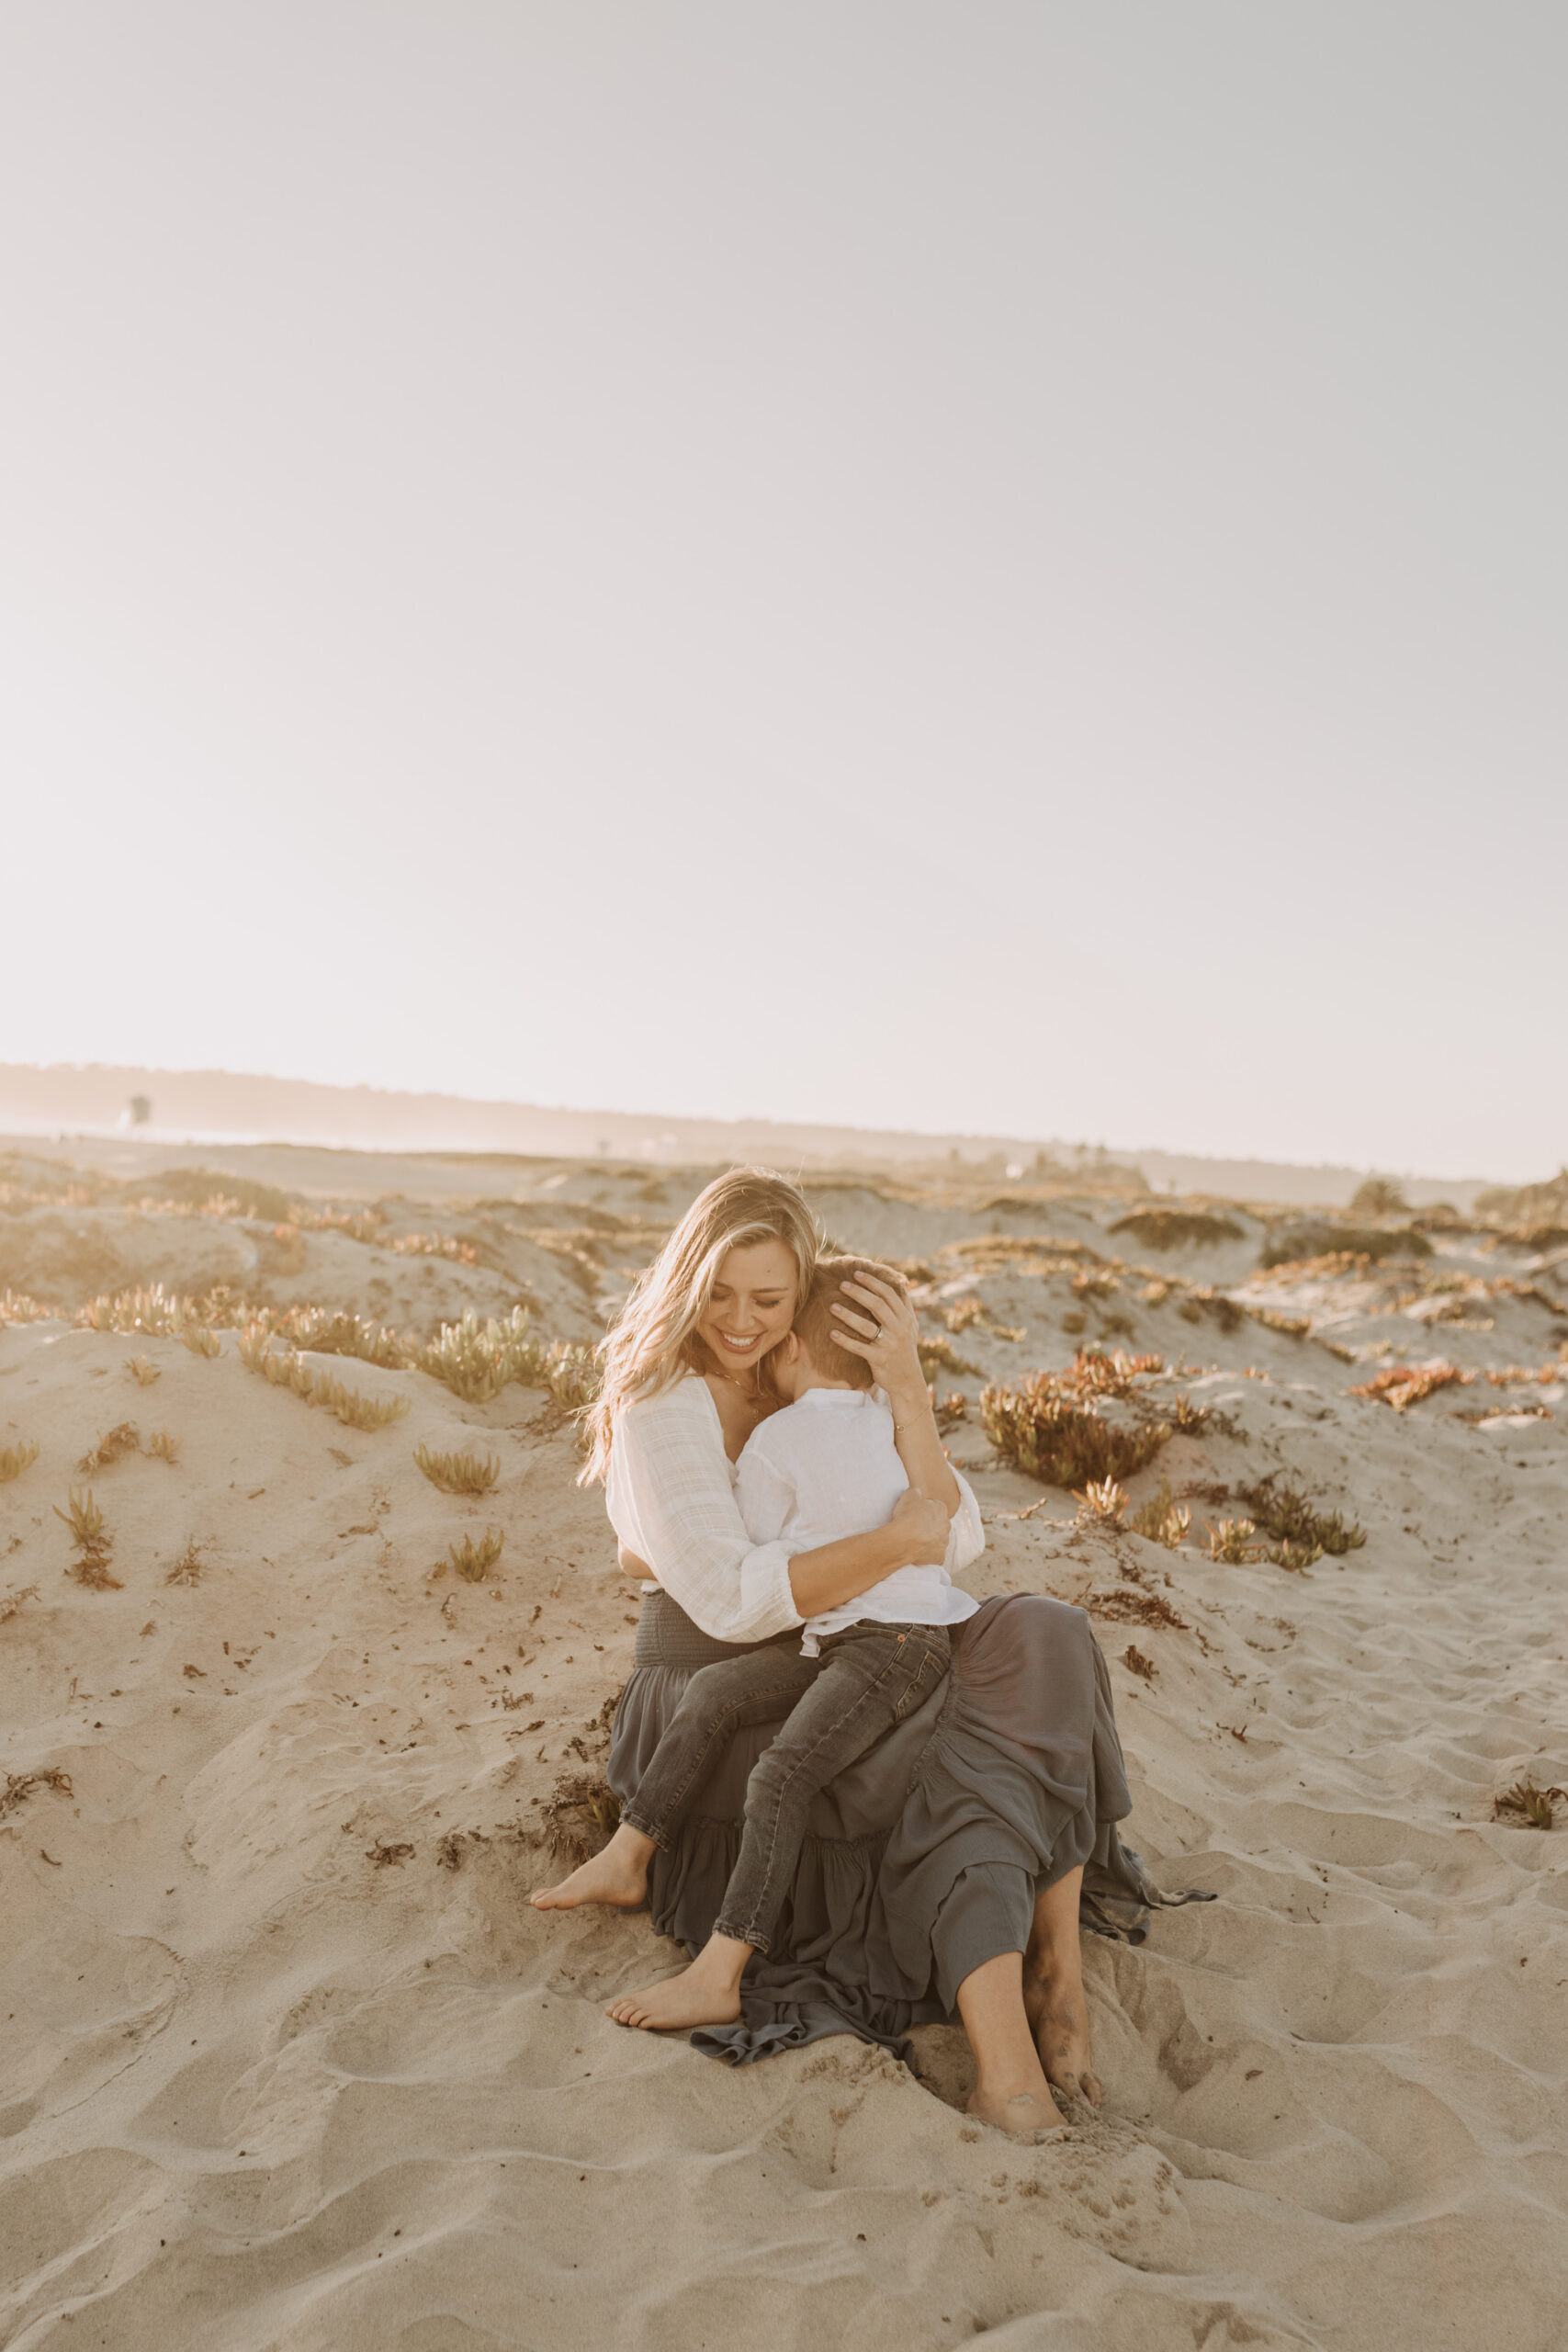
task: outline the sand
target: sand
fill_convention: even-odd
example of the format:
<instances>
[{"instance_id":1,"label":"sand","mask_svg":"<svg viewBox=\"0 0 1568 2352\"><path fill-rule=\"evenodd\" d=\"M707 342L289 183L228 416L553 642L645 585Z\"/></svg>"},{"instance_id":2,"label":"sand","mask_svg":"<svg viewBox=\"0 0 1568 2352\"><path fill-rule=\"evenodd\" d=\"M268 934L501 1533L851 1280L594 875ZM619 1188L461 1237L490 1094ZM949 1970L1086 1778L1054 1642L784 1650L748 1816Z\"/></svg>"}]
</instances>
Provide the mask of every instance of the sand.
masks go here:
<instances>
[{"instance_id":1,"label":"sand","mask_svg":"<svg viewBox=\"0 0 1568 2352\"><path fill-rule=\"evenodd\" d=\"M588 1337L697 1182L582 1167L534 1170L513 1203L388 1205L388 1231L468 1238L474 1264L236 1214L133 1212L96 1178L68 1202L62 1172L13 1162L0 1225L0 1278L62 1313L0 1328L0 1449L36 1439L39 1458L0 1490L0 1595L28 1591L0 1626L6 1807L0 1824L0 2343L19 2347L439 2352L939 2347L983 2337L999 2352L1218 2352L1223 2346L1552 2352L1568 2335L1568 1810L1551 1833L1494 1818L1495 1799L1521 1778L1568 1785L1564 1690L1568 1384L1551 1371L1567 1330L1561 1252L1455 1227L1419 1266L1258 1269L1264 1222L1230 1210L1235 1236L1161 1250L1109 1231L1127 1201L1066 1194L1011 1205L848 1184L817 1195L837 1239L925 1262L928 1329L965 1298L987 1312L950 1339L975 1372L937 1377L971 1401L949 1437L990 1522L975 1590L1162 1597L1182 1628L1101 1617L1135 1796L1129 1837L1167 1883L1216 1888L1221 1901L1161 1917L1140 1949L1089 1939L1085 1958L1106 2110L1033 2147L966 2122L962 2035L922 2029L910 2070L845 2038L738 2073L604 2019L602 2003L677 1960L642 1917L534 1914L527 1892L560 1871L542 1829L554 1794L603 1768L604 1708L628 1671L634 1609L560 1410L532 1388L467 1406L425 1374L312 1358L366 1395L407 1396L407 1417L367 1434L246 1371L229 1329L216 1356L70 1321L107 1276L368 1310L407 1328L531 1294L552 1332ZM999 1464L978 1425L978 1390L1099 1339L1192 1367L1150 1392L1218 1406L1227 1421L1172 1441L1131 1492L1240 1486L1275 1470L1365 1525L1365 1546L1302 1572L1207 1557L1201 1526L1241 1507L1196 1496L1181 1548L1075 1523L1075 1500ZM1389 1363L1444 1357L1474 1374L1399 1411L1348 1392ZM120 1589L84 1589L56 1506L91 1484ZM413 1465L418 1443L497 1457L498 1487L475 1502L441 1495ZM178 1439L175 1463L136 1451L86 1476L77 1463L123 1420ZM492 1527L506 1540L485 1582L431 1573L454 1540ZM1495 1388L1487 1365L1546 1374Z\"/></svg>"}]
</instances>

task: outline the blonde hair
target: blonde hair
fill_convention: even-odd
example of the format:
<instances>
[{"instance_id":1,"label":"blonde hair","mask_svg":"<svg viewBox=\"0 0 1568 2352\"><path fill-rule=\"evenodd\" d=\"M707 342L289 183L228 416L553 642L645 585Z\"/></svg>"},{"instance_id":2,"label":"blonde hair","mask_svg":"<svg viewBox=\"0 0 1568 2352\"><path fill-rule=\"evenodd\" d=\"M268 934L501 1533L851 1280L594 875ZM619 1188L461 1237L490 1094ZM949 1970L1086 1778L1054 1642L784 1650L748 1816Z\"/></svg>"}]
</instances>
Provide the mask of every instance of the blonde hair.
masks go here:
<instances>
[{"instance_id":1,"label":"blonde hair","mask_svg":"<svg viewBox=\"0 0 1568 2352\"><path fill-rule=\"evenodd\" d=\"M578 1483L590 1484L606 1476L616 1419L628 1404L662 1395L688 1371L703 1369L695 1327L712 1295L722 1261L730 1249L777 1239L791 1251L796 1265L796 1306L809 1292L820 1244L818 1228L804 1197L793 1182L766 1170L737 1167L716 1179L698 1196L650 1266L645 1269L596 1354L601 1369L600 1394L584 1417L591 1450Z\"/></svg>"},{"instance_id":2,"label":"blonde hair","mask_svg":"<svg viewBox=\"0 0 1568 2352\"><path fill-rule=\"evenodd\" d=\"M838 1324L830 1311L834 1302L855 1307L856 1302L840 1299L840 1286L845 1280L863 1277L867 1272L875 1274L906 1298L908 1287L901 1272L879 1261L852 1255L818 1258L813 1280L796 1311L792 1329L817 1371L847 1382L854 1388L870 1391L875 1385L875 1375L869 1362L855 1351L837 1344L835 1335L840 1329L853 1329Z\"/></svg>"}]
</instances>

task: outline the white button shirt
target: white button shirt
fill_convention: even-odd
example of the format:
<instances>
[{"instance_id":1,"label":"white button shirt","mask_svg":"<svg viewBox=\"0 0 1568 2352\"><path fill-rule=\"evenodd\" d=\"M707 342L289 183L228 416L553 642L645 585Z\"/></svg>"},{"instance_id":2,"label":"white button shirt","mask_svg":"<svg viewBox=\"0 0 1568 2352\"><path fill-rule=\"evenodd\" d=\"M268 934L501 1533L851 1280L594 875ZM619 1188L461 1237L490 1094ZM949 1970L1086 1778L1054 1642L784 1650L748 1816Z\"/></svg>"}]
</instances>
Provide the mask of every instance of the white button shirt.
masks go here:
<instances>
[{"instance_id":1,"label":"white button shirt","mask_svg":"<svg viewBox=\"0 0 1568 2352\"><path fill-rule=\"evenodd\" d=\"M909 1483L897 1449L893 1414L880 1391L814 1388L757 1427L737 1463L736 1498L749 1535L759 1544L783 1541L792 1555L885 1526ZM817 1656L819 1638L863 1622L953 1624L969 1618L979 1603L954 1588L947 1566L906 1565L844 1603L807 1621L803 1651ZM959 1550L963 1505L948 1537L950 1557ZM983 1534L963 1563L979 1553Z\"/></svg>"},{"instance_id":2,"label":"white button shirt","mask_svg":"<svg viewBox=\"0 0 1568 2352\"><path fill-rule=\"evenodd\" d=\"M633 1404L621 1414L615 1429L606 1483L607 1515L622 1544L647 1563L660 1584L709 1637L730 1643L756 1642L803 1624L790 1589L788 1567L792 1554L808 1547L782 1538L757 1544L749 1532L736 1498L737 1466L727 1458L716 1405L702 1375L691 1372L660 1396ZM962 1504L951 1525L946 1567L959 1572L979 1555L985 1545L977 1504L965 1480L958 1478ZM808 1395L857 1394L861 1392L811 1391ZM829 1541L853 1531L840 1527Z\"/></svg>"}]
</instances>

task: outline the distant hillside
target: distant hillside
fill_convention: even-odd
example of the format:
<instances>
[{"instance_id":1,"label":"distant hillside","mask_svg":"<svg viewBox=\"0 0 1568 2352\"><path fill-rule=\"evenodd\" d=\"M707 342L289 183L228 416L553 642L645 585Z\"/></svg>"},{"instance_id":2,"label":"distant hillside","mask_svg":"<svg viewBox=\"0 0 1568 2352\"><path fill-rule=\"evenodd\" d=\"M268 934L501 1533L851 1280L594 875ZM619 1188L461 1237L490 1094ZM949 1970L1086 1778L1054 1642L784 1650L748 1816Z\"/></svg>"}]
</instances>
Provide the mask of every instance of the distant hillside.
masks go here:
<instances>
[{"instance_id":1,"label":"distant hillside","mask_svg":"<svg viewBox=\"0 0 1568 2352\"><path fill-rule=\"evenodd\" d=\"M1344 1205L1369 1172L1368 1169L1214 1159L1145 1149L1109 1154L1056 1139L874 1130L755 1120L723 1121L486 1102L218 1071L164 1071L123 1066L0 1066L0 1134L18 1137L105 1136L127 1131L150 1143L285 1142L373 1152L449 1152L638 1159L657 1163L709 1164L747 1159L794 1168L928 1164L952 1156L1020 1173L1041 1158L1067 1171L1130 1163L1156 1188L1284 1204ZM1465 1209L1485 1180L1447 1182L1399 1174L1413 1206L1446 1199Z\"/></svg>"}]
</instances>

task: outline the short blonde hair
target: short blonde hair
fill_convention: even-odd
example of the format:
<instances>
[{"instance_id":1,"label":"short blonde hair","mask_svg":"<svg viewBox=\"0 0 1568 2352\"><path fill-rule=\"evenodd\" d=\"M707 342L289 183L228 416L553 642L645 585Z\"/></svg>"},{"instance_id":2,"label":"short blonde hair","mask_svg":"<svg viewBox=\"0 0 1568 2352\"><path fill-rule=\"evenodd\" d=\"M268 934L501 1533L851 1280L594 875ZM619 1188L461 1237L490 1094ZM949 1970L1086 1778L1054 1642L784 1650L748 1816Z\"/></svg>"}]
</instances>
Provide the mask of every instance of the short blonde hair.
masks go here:
<instances>
[{"instance_id":1,"label":"short blonde hair","mask_svg":"<svg viewBox=\"0 0 1568 2352\"><path fill-rule=\"evenodd\" d=\"M842 1298L840 1286L844 1281L874 1273L907 1297L907 1283L896 1270L876 1261L847 1255L818 1258L812 1283L795 1317L793 1329L818 1371L846 1381L856 1389L870 1390L876 1383L871 1363L854 1350L838 1344L835 1336L839 1330L853 1331L851 1326L840 1323L830 1311L835 1301L859 1312L858 1302Z\"/></svg>"},{"instance_id":2,"label":"short blonde hair","mask_svg":"<svg viewBox=\"0 0 1568 2352\"><path fill-rule=\"evenodd\" d=\"M658 1396L689 1371L703 1369L695 1327L711 1296L720 1266L729 1249L777 1239L790 1250L796 1267L796 1306L810 1291L820 1243L818 1227L797 1186L767 1170L746 1167L730 1170L711 1182L694 1203L651 1265L645 1269L596 1354L602 1369L600 1394L584 1416L591 1451L579 1482L586 1485L606 1476L617 1417L632 1402Z\"/></svg>"}]
</instances>

